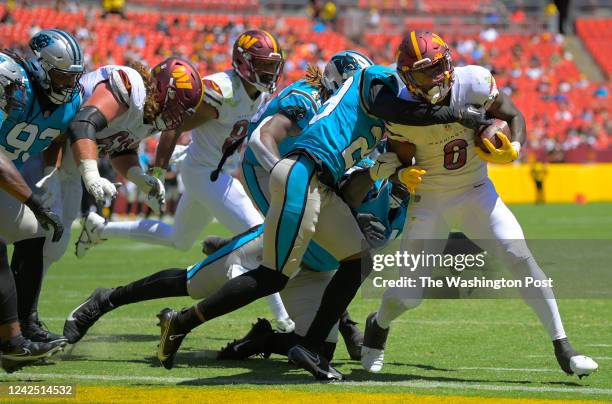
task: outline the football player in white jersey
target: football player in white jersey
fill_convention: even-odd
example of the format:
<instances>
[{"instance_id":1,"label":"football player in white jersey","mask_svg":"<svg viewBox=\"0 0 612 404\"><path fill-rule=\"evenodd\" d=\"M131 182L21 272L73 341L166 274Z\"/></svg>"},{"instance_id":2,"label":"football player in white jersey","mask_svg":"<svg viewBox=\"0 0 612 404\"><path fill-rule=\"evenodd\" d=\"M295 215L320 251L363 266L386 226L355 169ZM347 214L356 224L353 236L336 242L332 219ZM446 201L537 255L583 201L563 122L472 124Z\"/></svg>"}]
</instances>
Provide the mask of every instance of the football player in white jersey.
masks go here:
<instances>
[{"instance_id":1,"label":"football player in white jersey","mask_svg":"<svg viewBox=\"0 0 612 404\"><path fill-rule=\"evenodd\" d=\"M162 133L156 156L154 172L158 178L163 178L172 151L181 132L192 130L192 141L188 147L185 159L180 168L185 189L177 208L173 226L154 220L105 223L103 217L91 212L84 222L82 236L79 240L76 253L78 257L84 256L87 250L96 244L110 238L120 237L187 250L191 247L204 228L215 218L235 234L243 232L263 222L263 217L253 204L239 181L232 176L238 167L240 153L233 153L246 135L251 117L267 100L268 96L275 91L284 61L279 43L272 34L261 30L251 30L239 35L233 47L233 68L203 78L204 101L193 115L187 119L181 127L173 131L167 130ZM280 328L287 326L291 330L292 325L277 294L271 303Z\"/></svg>"},{"instance_id":2,"label":"football player in white jersey","mask_svg":"<svg viewBox=\"0 0 612 404\"><path fill-rule=\"evenodd\" d=\"M99 176L97 169L97 152L109 154L116 169L146 192L151 205L158 206L163 199L163 185L159 180L145 175L140 168L135 151L141 139L169 126L174 127L180 125L185 115L196 108L202 97L201 78L195 69L184 60L171 58L164 61L152 71L139 64L135 69L123 66L105 66L81 77L79 88L84 105L75 107L76 116L68 126L67 134L73 139L72 150L80 164L78 169L68 144L59 167L43 167L41 160L31 159L24 166L24 176L45 192L41 199L59 215L64 228L69 228L79 214L82 190L79 169L82 171L86 187L99 200L115 196L115 186ZM30 243L15 248L11 265L15 268L30 268L35 260L41 260L43 274L65 253L71 232L64 232L61 239L32 244L39 239L25 240ZM60 336L55 335L42 327L35 311L33 321L28 321L26 329L39 341L59 340ZM40 286L29 293L28 303L35 309L40 291ZM176 81L192 87L185 89L176 89ZM42 273L36 280L42 282ZM28 228L26 223L20 227ZM25 216L20 221L29 219Z\"/></svg>"},{"instance_id":3,"label":"football player in white jersey","mask_svg":"<svg viewBox=\"0 0 612 404\"><path fill-rule=\"evenodd\" d=\"M460 228L468 237L481 243L480 247L493 253L516 278L530 276L536 279L547 279L526 245L521 227L512 213L499 197L487 173L487 162L506 164L516 160L525 137L526 128L523 116L508 96L498 91L493 77L487 69L473 65L453 68L450 49L441 37L431 32L412 31L402 42L397 53L397 73L405 84L404 97L425 99L436 105L473 105L486 110L488 116L508 121L511 134L510 139L500 132L496 133L503 145L496 149L489 140L484 141L489 154L474 145L475 131L457 124L438 125L423 127L388 124L389 149L395 151L403 162L409 164L413 154L416 161L418 174L404 181L416 194L411 203L411 212L405 223L401 250L416 253L424 251L430 254L442 253L451 226ZM416 307L421 303L423 290L419 288L391 288L386 290L379 310L367 317L362 354L362 364L367 371L377 372L382 369L384 358L384 348L391 322L405 311ZM524 298L537 314L550 336L558 363L565 372L581 377L596 371L597 365L591 358L578 354L568 342L553 293L549 288L533 288ZM418 276L427 276L433 268L421 267L417 269Z\"/></svg>"}]
</instances>

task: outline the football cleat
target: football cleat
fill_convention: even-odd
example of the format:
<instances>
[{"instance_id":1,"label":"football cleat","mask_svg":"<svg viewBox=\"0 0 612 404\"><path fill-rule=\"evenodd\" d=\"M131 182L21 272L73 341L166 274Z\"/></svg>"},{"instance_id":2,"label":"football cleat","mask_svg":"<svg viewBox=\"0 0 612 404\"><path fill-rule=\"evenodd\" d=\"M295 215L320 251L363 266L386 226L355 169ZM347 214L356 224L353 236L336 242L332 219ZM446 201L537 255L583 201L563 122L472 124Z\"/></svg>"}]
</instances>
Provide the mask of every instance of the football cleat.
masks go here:
<instances>
[{"instance_id":1,"label":"football cleat","mask_svg":"<svg viewBox=\"0 0 612 404\"><path fill-rule=\"evenodd\" d=\"M300 345L296 345L288 350L288 357L290 361L299 367L306 370L314 376L318 380L328 381L337 380L343 380L344 376L340 372L330 365L329 361L322 356L307 349Z\"/></svg>"},{"instance_id":2,"label":"football cleat","mask_svg":"<svg viewBox=\"0 0 612 404\"><path fill-rule=\"evenodd\" d=\"M169 308L164 308L157 316L159 320L158 326L160 326L160 342L158 346L158 351L157 356L164 368L169 370L173 368L174 357L187 333L177 331L177 318L179 314L178 312Z\"/></svg>"},{"instance_id":3,"label":"football cleat","mask_svg":"<svg viewBox=\"0 0 612 404\"><path fill-rule=\"evenodd\" d=\"M269 321L262 318L258 318L257 322L253 324L251 329L245 337L233 341L220 350L216 359L223 360L243 360L256 355L261 355L266 359L270 356L271 352L267 351L265 347L268 339L274 332Z\"/></svg>"},{"instance_id":4,"label":"football cleat","mask_svg":"<svg viewBox=\"0 0 612 404\"><path fill-rule=\"evenodd\" d=\"M98 288L92 293L86 301L74 309L68 316L65 322L63 332L69 343L74 344L84 337L88 330L100 317L114 308L108 298L114 289Z\"/></svg>"},{"instance_id":5,"label":"football cleat","mask_svg":"<svg viewBox=\"0 0 612 404\"><path fill-rule=\"evenodd\" d=\"M62 350L65 343L57 341L50 343L33 342L25 338L21 337L19 343L10 345L6 344L0 347L2 367L7 373L12 373L28 365L41 359L47 358Z\"/></svg>"},{"instance_id":6,"label":"football cleat","mask_svg":"<svg viewBox=\"0 0 612 404\"><path fill-rule=\"evenodd\" d=\"M389 331L389 328L384 329L379 326L376 321L376 313L372 313L367 317L363 343L361 354L361 361L363 368L369 372L377 373L382 369L384 362L384 350Z\"/></svg>"},{"instance_id":7,"label":"football cleat","mask_svg":"<svg viewBox=\"0 0 612 404\"><path fill-rule=\"evenodd\" d=\"M90 212L82 221L82 228L75 246L76 246L75 253L78 258L83 258L89 249L96 245L101 243L106 240L101 238L101 231L104 227L106 220L101 216L94 212Z\"/></svg>"},{"instance_id":8,"label":"football cleat","mask_svg":"<svg viewBox=\"0 0 612 404\"><path fill-rule=\"evenodd\" d=\"M355 322L347 315L342 317L341 318L339 324L339 330L345 343L348 352L351 359L357 361L361 360L361 352L363 344L364 335L358 328Z\"/></svg>"},{"instance_id":9,"label":"football cleat","mask_svg":"<svg viewBox=\"0 0 612 404\"><path fill-rule=\"evenodd\" d=\"M290 333L294 331L295 329L295 322L289 317L285 319L277 319L275 322L276 330L280 333Z\"/></svg>"},{"instance_id":10,"label":"football cleat","mask_svg":"<svg viewBox=\"0 0 612 404\"><path fill-rule=\"evenodd\" d=\"M556 358L561 368L569 375L575 374L580 378L587 376L594 372L598 369L598 365L592 358L580 354L572 347L567 338L564 338L553 341L554 349Z\"/></svg>"},{"instance_id":11,"label":"football cleat","mask_svg":"<svg viewBox=\"0 0 612 404\"><path fill-rule=\"evenodd\" d=\"M60 335L50 332L44 323L39 318L37 312L33 312L25 319L20 319L20 323L23 337L33 342L53 343L57 342L66 345L67 339L64 335Z\"/></svg>"}]
</instances>

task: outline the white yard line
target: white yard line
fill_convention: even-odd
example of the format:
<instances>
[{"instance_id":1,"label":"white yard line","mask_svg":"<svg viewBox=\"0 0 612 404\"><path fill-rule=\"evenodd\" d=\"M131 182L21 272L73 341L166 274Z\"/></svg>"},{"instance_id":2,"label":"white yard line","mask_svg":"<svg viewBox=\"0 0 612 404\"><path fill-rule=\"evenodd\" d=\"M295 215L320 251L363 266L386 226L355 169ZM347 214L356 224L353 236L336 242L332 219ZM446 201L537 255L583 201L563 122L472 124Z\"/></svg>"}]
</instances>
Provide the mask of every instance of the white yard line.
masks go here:
<instances>
[{"instance_id":1,"label":"white yard line","mask_svg":"<svg viewBox=\"0 0 612 404\"><path fill-rule=\"evenodd\" d=\"M533 372L561 372L560 369L536 368L514 368L492 367L457 367L456 370L473 370L478 371L483 370L488 371L511 372L528 372L526 373Z\"/></svg>"},{"instance_id":2,"label":"white yard line","mask_svg":"<svg viewBox=\"0 0 612 404\"><path fill-rule=\"evenodd\" d=\"M586 346L593 347L612 347L612 344L586 344Z\"/></svg>"},{"instance_id":3,"label":"white yard line","mask_svg":"<svg viewBox=\"0 0 612 404\"><path fill-rule=\"evenodd\" d=\"M354 381L340 382L329 384L338 387L346 386L367 387L406 387L424 389L450 389L492 391L551 392L560 393L596 394L612 395L612 389L606 388L573 387L524 386L464 383L463 382L425 381L413 380L415 381ZM208 384L206 379L173 377L134 376L93 375L75 374L16 373L4 376L9 379L24 381L42 379L58 379L110 381L141 382L150 382L168 384L175 384L195 381L204 385L250 384L257 385L282 385L309 384L313 381L306 380L302 383L283 380L270 380L239 378L227 378L227 381L221 382L212 378Z\"/></svg>"},{"instance_id":4,"label":"white yard line","mask_svg":"<svg viewBox=\"0 0 612 404\"><path fill-rule=\"evenodd\" d=\"M593 359L598 360L612 360L612 357L604 356L592 356ZM539 358L550 357L550 355L542 355L539 354L535 355L527 355L527 357L534 358Z\"/></svg>"}]
</instances>

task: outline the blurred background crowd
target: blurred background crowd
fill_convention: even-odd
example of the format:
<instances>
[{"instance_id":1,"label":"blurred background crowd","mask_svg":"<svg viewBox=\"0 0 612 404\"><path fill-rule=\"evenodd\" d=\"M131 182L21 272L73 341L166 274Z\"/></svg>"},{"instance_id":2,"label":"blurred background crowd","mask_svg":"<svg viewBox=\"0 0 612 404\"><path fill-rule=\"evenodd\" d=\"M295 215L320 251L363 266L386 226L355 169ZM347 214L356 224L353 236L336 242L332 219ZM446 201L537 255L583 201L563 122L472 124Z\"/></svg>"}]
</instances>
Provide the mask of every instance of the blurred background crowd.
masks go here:
<instances>
[{"instance_id":1,"label":"blurred background crowd","mask_svg":"<svg viewBox=\"0 0 612 404\"><path fill-rule=\"evenodd\" d=\"M129 64L135 60L152 66L170 54L190 58L204 75L229 68L231 63L231 47L238 34L247 28L255 27L272 31L280 40L287 60L280 88L301 76L309 63L322 65L334 52L349 48L361 50L379 64L391 64L403 33L413 29L428 29L436 32L452 45L454 65L479 64L493 70L499 89L510 94L527 118L528 141L522 161L567 162L612 162L612 122L609 118L612 107L612 57L612 0L412 0L92 0L8 1L0 5L0 37L4 47L25 47L32 34L41 28L56 27L71 31L77 36L84 50L89 71L103 64ZM141 146L143 167L153 160L156 145L154 137ZM177 187L177 196L180 191L180 179L170 174ZM137 199L134 195L130 209L136 213ZM183 142L190 142L187 133Z\"/></svg>"}]
</instances>

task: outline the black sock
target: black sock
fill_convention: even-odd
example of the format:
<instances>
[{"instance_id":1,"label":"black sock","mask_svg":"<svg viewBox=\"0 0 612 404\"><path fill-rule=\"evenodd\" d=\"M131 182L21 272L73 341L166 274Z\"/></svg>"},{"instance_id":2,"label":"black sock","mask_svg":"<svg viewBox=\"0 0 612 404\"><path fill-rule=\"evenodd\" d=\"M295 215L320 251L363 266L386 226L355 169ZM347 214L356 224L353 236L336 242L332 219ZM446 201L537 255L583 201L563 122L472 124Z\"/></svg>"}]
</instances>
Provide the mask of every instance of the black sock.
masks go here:
<instances>
[{"instance_id":1,"label":"black sock","mask_svg":"<svg viewBox=\"0 0 612 404\"><path fill-rule=\"evenodd\" d=\"M17 296L13 274L9 267L6 245L2 242L0 242L0 325L12 323L18 320L17 307Z\"/></svg>"},{"instance_id":2,"label":"black sock","mask_svg":"<svg viewBox=\"0 0 612 404\"><path fill-rule=\"evenodd\" d=\"M43 257L43 249L45 241L43 236L38 238L25 240L14 243L14 249L11 264L11 269L14 275L18 302L18 314L19 318L24 320L28 318L31 313L37 311L38 303L44 274Z\"/></svg>"},{"instance_id":3,"label":"black sock","mask_svg":"<svg viewBox=\"0 0 612 404\"><path fill-rule=\"evenodd\" d=\"M345 311L357 292L362 282L361 265L361 260L358 259L340 263L340 267L336 272L327 286L322 297L321 303L306 335L308 346L314 349L320 348L334 325Z\"/></svg>"},{"instance_id":4,"label":"black sock","mask_svg":"<svg viewBox=\"0 0 612 404\"><path fill-rule=\"evenodd\" d=\"M261 266L256 269L245 273L228 281L216 292L196 305L200 315L207 321L223 315L243 307L260 298L282 290L290 278L281 273L263 266ZM191 308L183 311L178 318L178 326L180 330L186 333L203 323L194 307Z\"/></svg>"},{"instance_id":5,"label":"black sock","mask_svg":"<svg viewBox=\"0 0 612 404\"><path fill-rule=\"evenodd\" d=\"M127 285L116 288L109 296L109 300L113 307L117 307L142 301L171 297L187 296L187 272L183 269L167 269L133 282Z\"/></svg>"}]
</instances>

